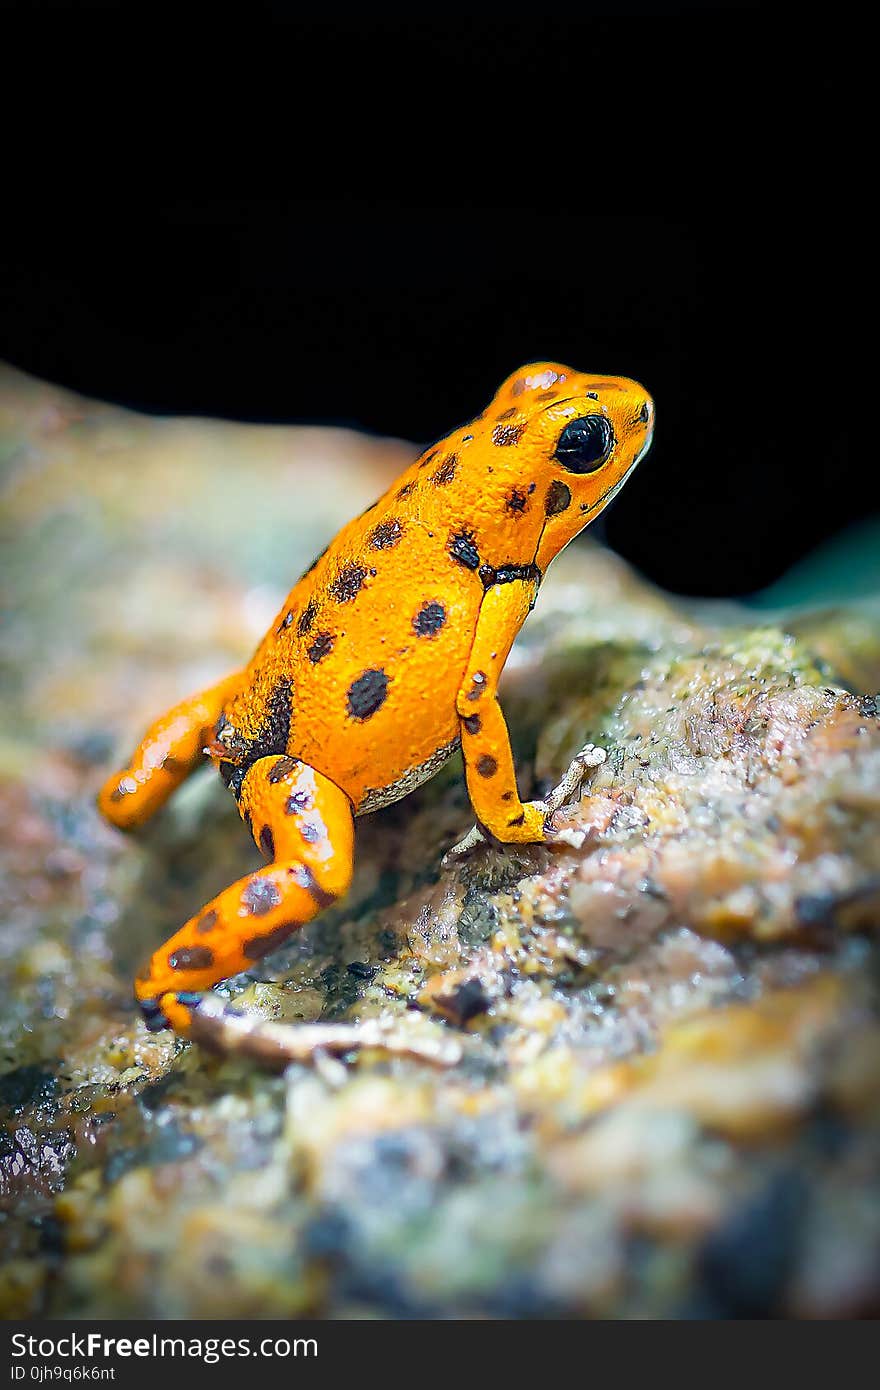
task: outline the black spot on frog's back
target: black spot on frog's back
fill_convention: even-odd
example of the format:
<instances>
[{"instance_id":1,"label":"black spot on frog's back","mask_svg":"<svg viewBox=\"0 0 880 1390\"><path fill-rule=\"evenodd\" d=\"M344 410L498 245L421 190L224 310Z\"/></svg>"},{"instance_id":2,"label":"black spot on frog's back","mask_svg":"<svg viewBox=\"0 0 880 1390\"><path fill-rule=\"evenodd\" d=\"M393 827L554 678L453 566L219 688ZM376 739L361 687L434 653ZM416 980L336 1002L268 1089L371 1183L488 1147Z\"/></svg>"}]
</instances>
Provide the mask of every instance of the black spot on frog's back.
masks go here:
<instances>
[{"instance_id":1,"label":"black spot on frog's back","mask_svg":"<svg viewBox=\"0 0 880 1390\"><path fill-rule=\"evenodd\" d=\"M403 533L402 523L398 518L392 517L384 520L375 527L369 536L369 543L372 549L377 550L391 549L398 544Z\"/></svg>"},{"instance_id":2,"label":"black spot on frog's back","mask_svg":"<svg viewBox=\"0 0 880 1390\"><path fill-rule=\"evenodd\" d=\"M333 634L326 632L320 632L316 636L307 649L307 655L310 662L315 665L325 658L332 651L335 640Z\"/></svg>"},{"instance_id":3,"label":"black spot on frog's back","mask_svg":"<svg viewBox=\"0 0 880 1390\"><path fill-rule=\"evenodd\" d=\"M293 684L290 679L283 679L275 686L269 701L266 720L254 742L252 761L274 753L281 754L286 752L289 738L292 710Z\"/></svg>"},{"instance_id":4,"label":"black spot on frog's back","mask_svg":"<svg viewBox=\"0 0 880 1390\"><path fill-rule=\"evenodd\" d=\"M453 560L468 569L475 570L480 567L480 557L473 532L464 529L451 534L448 545L448 550Z\"/></svg>"},{"instance_id":5,"label":"black spot on frog's back","mask_svg":"<svg viewBox=\"0 0 880 1390\"><path fill-rule=\"evenodd\" d=\"M517 487L513 487L505 499L505 510L512 515L520 515L525 511L528 504L528 496L527 491L523 488Z\"/></svg>"},{"instance_id":6,"label":"black spot on frog's back","mask_svg":"<svg viewBox=\"0 0 880 1390\"><path fill-rule=\"evenodd\" d=\"M234 761L221 761L219 769L222 780L238 799L247 770L262 757L286 754L289 740L292 716L293 684L290 679L283 679L276 684L269 699L263 720L256 736L250 740L236 736L234 743Z\"/></svg>"},{"instance_id":7,"label":"black spot on frog's back","mask_svg":"<svg viewBox=\"0 0 880 1390\"><path fill-rule=\"evenodd\" d=\"M441 487L446 486L454 480L459 459L455 453L451 453L443 461L431 476L431 482L436 486Z\"/></svg>"},{"instance_id":8,"label":"black spot on frog's back","mask_svg":"<svg viewBox=\"0 0 880 1390\"><path fill-rule=\"evenodd\" d=\"M376 713L386 700L389 681L387 674L381 669L367 669L350 686L347 696L347 705L349 714L359 721L364 721Z\"/></svg>"},{"instance_id":9,"label":"black spot on frog's back","mask_svg":"<svg viewBox=\"0 0 880 1390\"><path fill-rule=\"evenodd\" d=\"M367 576L367 572L365 568L355 562L349 562L343 565L330 587L330 594L337 603L347 603L353 601L361 591Z\"/></svg>"},{"instance_id":10,"label":"black spot on frog's back","mask_svg":"<svg viewBox=\"0 0 880 1390\"><path fill-rule=\"evenodd\" d=\"M306 635L311 629L314 623L318 610L318 605L316 600L313 598L308 602L299 619L297 626L298 633L302 636Z\"/></svg>"},{"instance_id":11,"label":"black spot on frog's back","mask_svg":"<svg viewBox=\"0 0 880 1390\"><path fill-rule=\"evenodd\" d=\"M434 636L441 630L446 621L446 612L443 606L435 600L424 604L413 617L412 624L414 630L418 636Z\"/></svg>"}]
</instances>

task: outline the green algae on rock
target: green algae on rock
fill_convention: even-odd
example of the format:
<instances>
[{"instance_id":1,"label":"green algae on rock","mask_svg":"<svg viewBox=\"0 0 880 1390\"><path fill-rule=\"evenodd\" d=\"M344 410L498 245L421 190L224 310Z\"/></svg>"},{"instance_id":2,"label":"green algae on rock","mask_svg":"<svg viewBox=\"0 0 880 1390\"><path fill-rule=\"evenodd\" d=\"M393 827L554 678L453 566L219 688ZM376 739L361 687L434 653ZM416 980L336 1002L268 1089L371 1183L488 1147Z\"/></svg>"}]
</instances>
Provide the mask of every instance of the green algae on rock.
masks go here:
<instances>
[{"instance_id":1,"label":"green algae on rock","mask_svg":"<svg viewBox=\"0 0 880 1390\"><path fill-rule=\"evenodd\" d=\"M543 792L588 739L607 750L553 847L483 848L445 870L440 859L471 821L458 760L408 799L360 822L353 894L221 993L249 1012L284 1023L379 1021L459 1045L460 1062L442 1069L373 1051L271 1074L144 1031L129 996L133 965L198 904L257 861L230 799L210 777L196 778L146 834L125 840L99 822L92 799L105 770L155 712L248 655L296 569L400 470L408 448L343 432L144 419L6 372L0 379L9 620L2 639L6 714L0 748L3 892L0 1090L0 1306L6 1316L837 1316L875 1312L880 1302L880 1039L876 929L880 915L879 607L866 598L837 610L757 613L727 605L682 605L654 591L605 549L580 541L556 561L508 665L502 693L524 791Z\"/></svg>"}]
</instances>

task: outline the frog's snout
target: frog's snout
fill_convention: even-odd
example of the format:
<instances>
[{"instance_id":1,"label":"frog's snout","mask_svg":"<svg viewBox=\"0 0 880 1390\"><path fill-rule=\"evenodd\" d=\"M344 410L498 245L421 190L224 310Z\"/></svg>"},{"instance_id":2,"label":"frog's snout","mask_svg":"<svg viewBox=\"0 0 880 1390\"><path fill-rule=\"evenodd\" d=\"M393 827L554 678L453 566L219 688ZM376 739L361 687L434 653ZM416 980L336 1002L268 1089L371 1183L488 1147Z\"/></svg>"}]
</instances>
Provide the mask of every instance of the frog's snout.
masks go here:
<instances>
[{"instance_id":1,"label":"frog's snout","mask_svg":"<svg viewBox=\"0 0 880 1390\"><path fill-rule=\"evenodd\" d=\"M650 396L645 396L637 417L638 425L642 431L642 437L640 446L637 451L633 463L639 463L649 451L652 441L654 429L655 415L654 403Z\"/></svg>"}]
</instances>

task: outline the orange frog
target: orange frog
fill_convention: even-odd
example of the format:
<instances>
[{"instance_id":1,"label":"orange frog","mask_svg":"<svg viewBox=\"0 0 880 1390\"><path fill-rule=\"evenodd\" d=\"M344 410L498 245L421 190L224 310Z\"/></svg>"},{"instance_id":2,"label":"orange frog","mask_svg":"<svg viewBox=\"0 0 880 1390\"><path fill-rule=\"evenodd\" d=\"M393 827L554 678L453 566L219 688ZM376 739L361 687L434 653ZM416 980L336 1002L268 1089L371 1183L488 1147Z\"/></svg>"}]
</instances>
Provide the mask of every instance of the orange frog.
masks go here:
<instances>
[{"instance_id":1,"label":"orange frog","mask_svg":"<svg viewBox=\"0 0 880 1390\"><path fill-rule=\"evenodd\" d=\"M460 745L477 826L453 852L462 853L482 839L506 845L551 840L553 815L578 788L585 769L605 756L588 745L545 802L520 800L506 724L497 697L498 678L551 559L603 510L649 447L655 414L650 396L635 380L587 376L555 363L525 366L504 382L486 412L427 450L369 510L345 526L294 587L248 666L163 715L148 731L127 768L111 776L98 797L103 816L123 830L143 824L209 755L268 863L212 899L152 956L135 983L148 1029L170 1028L220 1049L247 1051L267 1058L303 1055L294 1035L309 1033L308 1047L384 1043L368 1025L261 1029L234 1016L209 989L251 966L348 890L352 874L355 817L395 802L434 774Z\"/></svg>"}]
</instances>

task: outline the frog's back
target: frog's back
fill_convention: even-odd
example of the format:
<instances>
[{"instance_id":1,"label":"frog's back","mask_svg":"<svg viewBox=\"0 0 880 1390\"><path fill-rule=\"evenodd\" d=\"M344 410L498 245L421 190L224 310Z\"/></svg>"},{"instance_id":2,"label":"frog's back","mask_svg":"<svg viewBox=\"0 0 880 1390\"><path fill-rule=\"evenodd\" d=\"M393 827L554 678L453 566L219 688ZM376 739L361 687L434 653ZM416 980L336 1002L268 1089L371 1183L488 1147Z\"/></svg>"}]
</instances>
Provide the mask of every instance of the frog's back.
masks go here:
<instances>
[{"instance_id":1,"label":"frog's back","mask_svg":"<svg viewBox=\"0 0 880 1390\"><path fill-rule=\"evenodd\" d=\"M358 812L370 811L399 798L435 772L460 742L455 697L465 671L484 587L474 569L450 556L446 532L423 519L415 498L417 465L368 511L346 526L296 585L251 663L245 688L228 712L233 727L252 743L247 760L264 751L284 751L309 763L346 791Z\"/></svg>"}]
</instances>

